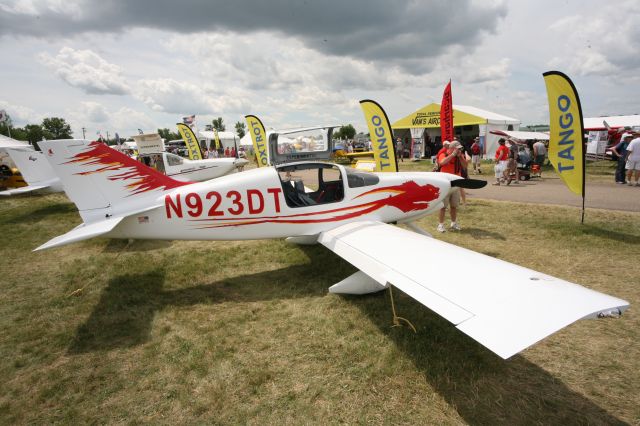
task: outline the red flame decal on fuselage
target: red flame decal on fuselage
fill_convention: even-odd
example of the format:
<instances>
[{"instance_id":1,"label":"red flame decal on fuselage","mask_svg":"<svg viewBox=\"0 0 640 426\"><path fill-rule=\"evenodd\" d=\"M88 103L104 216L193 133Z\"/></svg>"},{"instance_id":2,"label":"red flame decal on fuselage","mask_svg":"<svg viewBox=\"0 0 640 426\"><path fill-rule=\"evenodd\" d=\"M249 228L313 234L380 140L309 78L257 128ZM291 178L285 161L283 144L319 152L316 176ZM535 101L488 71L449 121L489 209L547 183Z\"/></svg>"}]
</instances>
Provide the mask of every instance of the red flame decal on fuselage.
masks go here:
<instances>
[{"instance_id":1,"label":"red flame decal on fuselage","mask_svg":"<svg viewBox=\"0 0 640 426\"><path fill-rule=\"evenodd\" d=\"M106 178L112 181L122 180L125 184L125 188L133 195L157 189L164 190L172 189L182 186L191 184L191 182L183 182L175 180L115 150L100 142L94 141L89 144L89 149L72 157L66 164L72 163L98 167L92 170L76 173L79 175L87 175L112 171L119 171L122 173L112 174Z\"/></svg>"},{"instance_id":2,"label":"red flame decal on fuselage","mask_svg":"<svg viewBox=\"0 0 640 426\"><path fill-rule=\"evenodd\" d=\"M356 218L373 212L388 206L394 207L406 213L428 209L430 202L438 199L440 192L438 187L430 184L420 185L413 181L408 181L399 185L382 187L361 194L355 198L378 193L390 193L394 195L361 204L326 210L299 214L268 217L253 217L237 219L194 219L195 222L215 222L210 225L204 225L199 228L212 228L271 223L301 224L335 222ZM331 214L331 217L320 218L317 216Z\"/></svg>"}]
</instances>

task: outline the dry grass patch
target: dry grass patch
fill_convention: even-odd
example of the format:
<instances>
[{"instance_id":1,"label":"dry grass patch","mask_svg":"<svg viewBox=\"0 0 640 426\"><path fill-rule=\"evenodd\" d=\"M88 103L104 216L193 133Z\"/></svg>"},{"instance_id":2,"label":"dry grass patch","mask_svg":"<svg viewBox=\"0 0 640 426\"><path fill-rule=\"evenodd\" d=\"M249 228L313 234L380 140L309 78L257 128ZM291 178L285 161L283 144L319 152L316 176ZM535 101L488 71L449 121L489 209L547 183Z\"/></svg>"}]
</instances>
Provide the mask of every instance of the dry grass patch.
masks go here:
<instances>
[{"instance_id":1,"label":"dry grass patch","mask_svg":"<svg viewBox=\"0 0 640 426\"><path fill-rule=\"evenodd\" d=\"M343 297L327 294L327 287L353 272L354 268L321 246L299 247L281 241L215 242L113 241L99 239L36 254L31 249L78 224L78 214L61 195L0 200L0 229L8 242L1 247L0 318L0 423L278 423L531 424L608 424L640 422L638 316L640 266L627 253L637 253L640 243L639 214L588 210L586 225L581 226L577 209L473 200L461 213L462 232L442 234L442 239L624 298L633 306L620 320L581 321L505 362L411 299L396 291L399 312L417 325L418 333L390 327L389 296ZM437 266L437 253L424 253L425 270ZM459 278L480 282L484 279L461 267ZM434 216L420 222L427 230L436 228Z\"/></svg>"}]
</instances>

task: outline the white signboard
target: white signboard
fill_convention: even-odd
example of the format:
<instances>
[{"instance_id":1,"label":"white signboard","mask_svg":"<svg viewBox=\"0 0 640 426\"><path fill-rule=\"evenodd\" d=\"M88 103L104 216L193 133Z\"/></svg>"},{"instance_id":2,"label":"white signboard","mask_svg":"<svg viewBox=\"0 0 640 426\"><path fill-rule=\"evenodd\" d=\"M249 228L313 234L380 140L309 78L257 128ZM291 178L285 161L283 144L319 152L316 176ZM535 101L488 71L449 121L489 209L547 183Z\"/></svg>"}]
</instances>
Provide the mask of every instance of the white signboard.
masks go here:
<instances>
[{"instance_id":1,"label":"white signboard","mask_svg":"<svg viewBox=\"0 0 640 426\"><path fill-rule=\"evenodd\" d=\"M605 153L608 140L608 133L605 129L605 131L590 131L588 136L587 147L587 154L603 155Z\"/></svg>"},{"instance_id":2,"label":"white signboard","mask_svg":"<svg viewBox=\"0 0 640 426\"><path fill-rule=\"evenodd\" d=\"M146 134L136 135L132 137L136 143L138 148L138 152L140 155L156 153L164 152L165 150L164 144L162 138L156 133L151 134Z\"/></svg>"}]
</instances>

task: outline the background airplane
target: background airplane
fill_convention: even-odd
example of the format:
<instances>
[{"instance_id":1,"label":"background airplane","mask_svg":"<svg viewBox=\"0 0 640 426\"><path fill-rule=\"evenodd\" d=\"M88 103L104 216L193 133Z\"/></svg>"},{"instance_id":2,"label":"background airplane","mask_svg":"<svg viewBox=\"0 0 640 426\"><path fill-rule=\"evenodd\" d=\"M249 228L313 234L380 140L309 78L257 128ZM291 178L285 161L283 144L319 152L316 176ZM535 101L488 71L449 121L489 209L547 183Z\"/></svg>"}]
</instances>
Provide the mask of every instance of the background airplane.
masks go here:
<instances>
[{"instance_id":1,"label":"background airplane","mask_svg":"<svg viewBox=\"0 0 640 426\"><path fill-rule=\"evenodd\" d=\"M6 151L20 171L23 178L28 185L3 191L0 192L0 195L6 196L37 192L51 193L63 191L63 187L61 182L48 162L41 151L37 151L31 147L27 148L6 148Z\"/></svg>"},{"instance_id":2,"label":"background airplane","mask_svg":"<svg viewBox=\"0 0 640 426\"><path fill-rule=\"evenodd\" d=\"M217 158L193 160L187 159L175 154L165 151L164 142L157 133L132 136L138 147L138 160L166 175L181 181L203 181L216 178L230 173L245 166L249 162L245 159L237 158Z\"/></svg>"},{"instance_id":3,"label":"background airplane","mask_svg":"<svg viewBox=\"0 0 640 426\"><path fill-rule=\"evenodd\" d=\"M60 177L70 198L76 205L84 223L63 235L52 239L35 250L52 248L98 236L141 239L232 240L288 237L296 243L321 243L358 268L358 272L331 287L331 292L358 294L379 291L393 285L451 322L459 329L503 358L507 358L579 319L622 313L628 306L628 302L534 271L388 224L405 223L411 226L415 220L440 209L444 197L455 187L477 188L487 184L444 173L366 173L327 163L307 162L260 168L199 183L187 183L170 178L99 143L80 140L61 140L42 143L47 159ZM484 277L480 282L452 272L460 270L460 264L474 271L474 277Z\"/></svg>"}]
</instances>

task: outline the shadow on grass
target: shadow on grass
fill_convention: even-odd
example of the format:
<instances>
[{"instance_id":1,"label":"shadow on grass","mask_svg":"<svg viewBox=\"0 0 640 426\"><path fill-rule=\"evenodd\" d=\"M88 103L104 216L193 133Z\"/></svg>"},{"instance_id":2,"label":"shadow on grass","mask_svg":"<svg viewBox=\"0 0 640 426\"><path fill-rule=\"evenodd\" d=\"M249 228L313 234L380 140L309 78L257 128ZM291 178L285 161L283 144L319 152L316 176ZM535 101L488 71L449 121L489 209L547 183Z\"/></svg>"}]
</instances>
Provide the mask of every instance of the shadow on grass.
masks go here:
<instances>
[{"instance_id":1,"label":"shadow on grass","mask_svg":"<svg viewBox=\"0 0 640 426\"><path fill-rule=\"evenodd\" d=\"M366 298L349 297L396 346L409 357L431 385L469 424L626 424L580 394L572 390L548 372L518 354L507 361L502 359L459 331L451 324L409 297L394 289L397 303L398 314L411 320L418 329L417 335L405 328L391 328L391 315L387 291L376 297Z\"/></svg>"},{"instance_id":2,"label":"shadow on grass","mask_svg":"<svg viewBox=\"0 0 640 426\"><path fill-rule=\"evenodd\" d=\"M398 314L411 320L418 328L417 335L403 328L391 328L391 314L387 292L365 297L345 296L373 322L413 363L435 390L470 424L625 424L580 394L574 391L543 369L518 355L506 362L459 331L448 322L409 297L395 290ZM326 295L327 287L352 273L354 268L323 247L301 247L314 265L331 265L331 268L305 265L299 265L232 278L178 290L164 290L165 274L163 270L134 275L123 274L112 279L86 322L78 328L75 339L69 349L71 354L131 347L146 342L150 337L154 313L168 306L192 306L198 304L217 304L225 302L250 302Z\"/></svg>"},{"instance_id":3,"label":"shadow on grass","mask_svg":"<svg viewBox=\"0 0 640 426\"><path fill-rule=\"evenodd\" d=\"M170 240L134 240L130 245L127 239L110 239L108 243L103 249L103 253L124 253L141 252L169 248L174 242Z\"/></svg>"},{"instance_id":4,"label":"shadow on grass","mask_svg":"<svg viewBox=\"0 0 640 426\"><path fill-rule=\"evenodd\" d=\"M15 216L7 215L1 223L9 224L11 223L22 224L26 222L37 222L44 219L51 219L50 216L57 215L64 215L77 212L75 206L71 203L57 203L51 204Z\"/></svg>"},{"instance_id":5,"label":"shadow on grass","mask_svg":"<svg viewBox=\"0 0 640 426\"><path fill-rule=\"evenodd\" d=\"M135 346L146 342L149 338L155 312L167 306L190 306L198 304L217 304L225 302L249 302L314 296L321 297L325 295L327 290L327 282L331 282L332 276L350 267L346 264L341 268L327 268L323 272L314 267L311 277L309 265L297 265L282 269L241 276L178 290L164 290L165 274L163 270L134 275L124 274L113 278L103 292L98 303L89 317L78 329L69 350L72 354L96 351L104 351Z\"/></svg>"},{"instance_id":6,"label":"shadow on grass","mask_svg":"<svg viewBox=\"0 0 640 426\"><path fill-rule=\"evenodd\" d=\"M491 239L505 241L506 239L501 233L488 231L484 229L475 228L471 228L465 227L462 232L470 234L474 239L482 240Z\"/></svg>"},{"instance_id":7,"label":"shadow on grass","mask_svg":"<svg viewBox=\"0 0 640 426\"><path fill-rule=\"evenodd\" d=\"M614 231L610 229L605 229L594 225L584 224L581 229L582 233L600 238L607 239L634 245L640 245L640 238L636 235L630 234Z\"/></svg>"}]
</instances>

